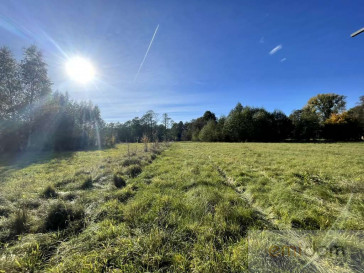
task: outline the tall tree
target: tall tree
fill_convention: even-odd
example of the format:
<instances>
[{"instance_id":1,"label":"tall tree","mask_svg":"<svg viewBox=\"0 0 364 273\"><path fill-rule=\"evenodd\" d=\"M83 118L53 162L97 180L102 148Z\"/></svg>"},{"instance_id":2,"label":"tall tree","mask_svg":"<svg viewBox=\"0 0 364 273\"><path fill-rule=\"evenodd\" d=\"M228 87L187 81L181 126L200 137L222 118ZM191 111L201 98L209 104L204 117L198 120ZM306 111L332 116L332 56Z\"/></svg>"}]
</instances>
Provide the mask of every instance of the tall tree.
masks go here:
<instances>
[{"instance_id":1,"label":"tall tree","mask_svg":"<svg viewBox=\"0 0 364 273\"><path fill-rule=\"evenodd\" d=\"M10 50L3 46L0 50L0 119L10 119L14 120L21 108L22 94L21 84L19 74L19 67L17 63Z\"/></svg>"},{"instance_id":2,"label":"tall tree","mask_svg":"<svg viewBox=\"0 0 364 273\"><path fill-rule=\"evenodd\" d=\"M47 70L47 66L43 59L41 51L37 49L37 47L33 45L25 49L21 63L21 75L22 79L23 89L25 93L25 99L27 104L31 105L42 97L51 93L51 82L48 77Z\"/></svg>"},{"instance_id":3,"label":"tall tree","mask_svg":"<svg viewBox=\"0 0 364 273\"><path fill-rule=\"evenodd\" d=\"M202 129L199 133L199 140L207 142L217 141L218 139L217 135L216 122L212 119L210 119L207 123Z\"/></svg>"},{"instance_id":4,"label":"tall tree","mask_svg":"<svg viewBox=\"0 0 364 273\"><path fill-rule=\"evenodd\" d=\"M46 64L43 59L41 51L37 49L35 45L29 47L24 50L23 58L20 65L21 69L21 76L22 84L24 95L24 100L26 108L25 115L25 119L28 120L28 141L27 148L31 147L32 143L33 123L34 114L33 112L35 104L39 102L41 98L51 93L51 82L48 77Z\"/></svg>"},{"instance_id":5,"label":"tall tree","mask_svg":"<svg viewBox=\"0 0 364 273\"><path fill-rule=\"evenodd\" d=\"M215 121L215 123L217 119L214 113L210 111L205 111L205 112L202 118L205 122L207 122L211 120Z\"/></svg>"},{"instance_id":6,"label":"tall tree","mask_svg":"<svg viewBox=\"0 0 364 273\"><path fill-rule=\"evenodd\" d=\"M223 130L224 134L226 137L228 141L241 141L246 139L242 139L242 137L244 133L244 116L243 114L244 108L240 102L230 111L230 112L227 118L226 119Z\"/></svg>"},{"instance_id":7,"label":"tall tree","mask_svg":"<svg viewBox=\"0 0 364 273\"><path fill-rule=\"evenodd\" d=\"M185 127L182 121L180 121L180 122L172 124L171 132L171 136L173 140L177 141L181 141L182 140L182 136L184 128Z\"/></svg>"},{"instance_id":8,"label":"tall tree","mask_svg":"<svg viewBox=\"0 0 364 273\"><path fill-rule=\"evenodd\" d=\"M322 122L330 118L331 114L337 114L345 110L346 103L345 99L346 97L345 96L332 93L328 93L324 94L319 94L309 99L305 108L315 112L319 115Z\"/></svg>"},{"instance_id":9,"label":"tall tree","mask_svg":"<svg viewBox=\"0 0 364 273\"><path fill-rule=\"evenodd\" d=\"M364 135L364 96L360 96L358 105L352 108L348 111L350 116L358 121L359 124L361 129L361 134Z\"/></svg>"},{"instance_id":10,"label":"tall tree","mask_svg":"<svg viewBox=\"0 0 364 273\"><path fill-rule=\"evenodd\" d=\"M293 127L291 120L281 111L277 110L276 110L272 112L273 124L272 140L276 141L280 141L284 140L288 138L291 131L292 131Z\"/></svg>"},{"instance_id":11,"label":"tall tree","mask_svg":"<svg viewBox=\"0 0 364 273\"><path fill-rule=\"evenodd\" d=\"M155 130L158 120L158 116L154 111L150 110L146 112L141 119L142 122L146 128L146 134L150 140L154 138L153 137L155 132Z\"/></svg>"},{"instance_id":12,"label":"tall tree","mask_svg":"<svg viewBox=\"0 0 364 273\"><path fill-rule=\"evenodd\" d=\"M162 123L164 127L163 133L164 139L164 141L167 141L167 132L169 128L172 123L172 119L169 117L167 113L163 113L162 116Z\"/></svg>"},{"instance_id":13,"label":"tall tree","mask_svg":"<svg viewBox=\"0 0 364 273\"><path fill-rule=\"evenodd\" d=\"M320 126L319 117L316 113L311 111L307 109L304 109L300 110L295 110L289 117L294 127L292 134L295 139L303 140L307 140L314 139L318 138L320 131Z\"/></svg>"}]
</instances>

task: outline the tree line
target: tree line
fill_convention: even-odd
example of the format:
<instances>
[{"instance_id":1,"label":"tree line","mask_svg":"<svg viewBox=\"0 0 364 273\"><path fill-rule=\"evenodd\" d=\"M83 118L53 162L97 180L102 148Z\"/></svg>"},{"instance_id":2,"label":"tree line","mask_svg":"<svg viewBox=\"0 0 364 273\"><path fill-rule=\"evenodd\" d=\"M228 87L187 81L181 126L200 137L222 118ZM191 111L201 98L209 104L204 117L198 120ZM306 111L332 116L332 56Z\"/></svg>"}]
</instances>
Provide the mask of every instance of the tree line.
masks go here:
<instances>
[{"instance_id":1,"label":"tree line","mask_svg":"<svg viewBox=\"0 0 364 273\"><path fill-rule=\"evenodd\" d=\"M270 112L262 108L244 106L239 102L227 116L216 117L212 111L207 111L200 117L187 122L175 122L165 113L160 115L151 110L147 112L142 116L122 123L107 123L102 119L99 108L90 102L77 102L70 99L68 95L52 90L52 84L48 76L46 64L40 51L34 46L24 49L22 61L18 62L7 47L0 48L0 152L18 152L26 150L74 150L110 147L119 142L166 141L205 141L209 142L220 141L234 142L255 141L263 142L328 140L333 141L359 141L364 134L364 96L360 97L358 105L346 111L346 96L332 93L320 94L310 99L303 108L292 112L289 116L278 110Z\"/></svg>"},{"instance_id":2,"label":"tree line","mask_svg":"<svg viewBox=\"0 0 364 273\"><path fill-rule=\"evenodd\" d=\"M110 145L110 141L105 133L105 123L102 119L98 107L89 102L76 102L71 100L68 95L52 91L52 84L48 76L47 67L41 52L34 45L24 49L22 61L18 62L8 48L4 47L0 48L0 152L18 152L26 150L72 150L94 148Z\"/></svg>"},{"instance_id":3,"label":"tree line","mask_svg":"<svg viewBox=\"0 0 364 273\"><path fill-rule=\"evenodd\" d=\"M295 110L288 116L281 111L277 110L270 112L262 108L243 106L240 102L232 109L228 115L217 118L213 112L207 110L202 117L186 122L173 122L165 112L160 120L155 112L149 111L140 118L137 117L124 123L112 123L108 124L116 141L121 142L138 142L143 136L147 136L150 140L197 141L213 142L217 141L238 142L250 141L265 142L292 141L312 141L317 140L340 141L359 141L364 134L364 96L361 96L358 105L346 111L346 96L330 93L313 96L302 109Z\"/></svg>"}]
</instances>

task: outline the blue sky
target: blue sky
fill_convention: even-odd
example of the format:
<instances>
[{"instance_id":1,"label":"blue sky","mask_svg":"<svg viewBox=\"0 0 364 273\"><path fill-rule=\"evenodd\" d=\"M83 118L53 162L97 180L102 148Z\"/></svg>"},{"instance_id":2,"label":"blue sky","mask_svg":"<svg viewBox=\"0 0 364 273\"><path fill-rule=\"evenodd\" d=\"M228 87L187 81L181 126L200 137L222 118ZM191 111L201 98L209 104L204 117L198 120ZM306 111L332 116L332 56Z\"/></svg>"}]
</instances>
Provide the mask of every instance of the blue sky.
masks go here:
<instances>
[{"instance_id":1,"label":"blue sky","mask_svg":"<svg viewBox=\"0 0 364 273\"><path fill-rule=\"evenodd\" d=\"M0 44L10 47L19 59L23 47L35 44L43 51L55 89L68 92L74 100L90 99L101 108L103 118L108 121L126 121L151 109L160 113L167 112L175 121L192 119L202 115L205 110L211 110L219 116L228 113L239 100L244 105L264 107L268 110L281 109L287 114L303 106L309 98L319 93L333 92L346 95L349 107L354 106L360 95L364 95L364 34L351 38L351 33L364 26L364 1L323 1L317 0L295 1L260 1L256 0L226 1L154 1L150 0L116 1L63 1L15 1L2 0L0 8ZM81 55L91 60L97 69L97 78L93 84L79 86L66 75L64 67L67 57ZM158 31L138 76L134 79L158 24Z\"/></svg>"}]
</instances>

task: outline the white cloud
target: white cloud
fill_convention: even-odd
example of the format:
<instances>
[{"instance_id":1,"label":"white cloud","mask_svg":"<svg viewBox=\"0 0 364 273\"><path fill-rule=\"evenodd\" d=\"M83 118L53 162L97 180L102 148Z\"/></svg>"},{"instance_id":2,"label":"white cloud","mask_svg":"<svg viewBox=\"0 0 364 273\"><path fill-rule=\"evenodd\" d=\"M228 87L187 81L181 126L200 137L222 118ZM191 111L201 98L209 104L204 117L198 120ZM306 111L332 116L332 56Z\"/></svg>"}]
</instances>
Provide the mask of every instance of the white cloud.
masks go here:
<instances>
[{"instance_id":1,"label":"white cloud","mask_svg":"<svg viewBox=\"0 0 364 273\"><path fill-rule=\"evenodd\" d=\"M288 58L283 58L279 61L281 62L285 62L287 59Z\"/></svg>"},{"instance_id":2,"label":"white cloud","mask_svg":"<svg viewBox=\"0 0 364 273\"><path fill-rule=\"evenodd\" d=\"M282 49L282 45L279 45L277 46L270 51L269 54L272 55L276 53L278 51Z\"/></svg>"}]
</instances>

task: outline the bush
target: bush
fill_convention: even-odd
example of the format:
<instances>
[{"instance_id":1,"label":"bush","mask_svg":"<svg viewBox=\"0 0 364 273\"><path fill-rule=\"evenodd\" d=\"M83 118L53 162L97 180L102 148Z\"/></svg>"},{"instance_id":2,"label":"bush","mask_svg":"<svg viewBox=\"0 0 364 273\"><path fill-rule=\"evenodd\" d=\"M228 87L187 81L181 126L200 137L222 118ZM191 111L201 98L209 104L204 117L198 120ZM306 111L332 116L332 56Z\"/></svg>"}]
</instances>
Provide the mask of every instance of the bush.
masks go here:
<instances>
[{"instance_id":1,"label":"bush","mask_svg":"<svg viewBox=\"0 0 364 273\"><path fill-rule=\"evenodd\" d=\"M128 167L125 172L126 174L133 178L137 176L142 172L142 168L138 165L132 165Z\"/></svg>"},{"instance_id":2,"label":"bush","mask_svg":"<svg viewBox=\"0 0 364 273\"><path fill-rule=\"evenodd\" d=\"M81 189L88 189L92 188L93 184L92 178L90 177L91 176L87 177L83 183L82 182Z\"/></svg>"},{"instance_id":3,"label":"bush","mask_svg":"<svg viewBox=\"0 0 364 273\"><path fill-rule=\"evenodd\" d=\"M114 174L113 179L114 184L117 188L121 188L126 186L126 182L124 178L119 174Z\"/></svg>"},{"instance_id":4,"label":"bush","mask_svg":"<svg viewBox=\"0 0 364 273\"><path fill-rule=\"evenodd\" d=\"M83 210L80 208L73 205L68 204L59 202L51 206L48 212L45 222L45 229L48 230L60 230L64 229L69 226L69 224L73 221L80 220L83 218L84 214Z\"/></svg>"},{"instance_id":5,"label":"bush","mask_svg":"<svg viewBox=\"0 0 364 273\"><path fill-rule=\"evenodd\" d=\"M139 159L135 158L129 158L131 159L127 159L123 161L122 166L125 167L132 165L140 165L140 163L141 163Z\"/></svg>"},{"instance_id":6,"label":"bush","mask_svg":"<svg viewBox=\"0 0 364 273\"><path fill-rule=\"evenodd\" d=\"M58 196L58 194L57 194L55 189L53 185L48 185L46 189L43 191L42 196L42 197L47 198L54 198Z\"/></svg>"}]
</instances>

